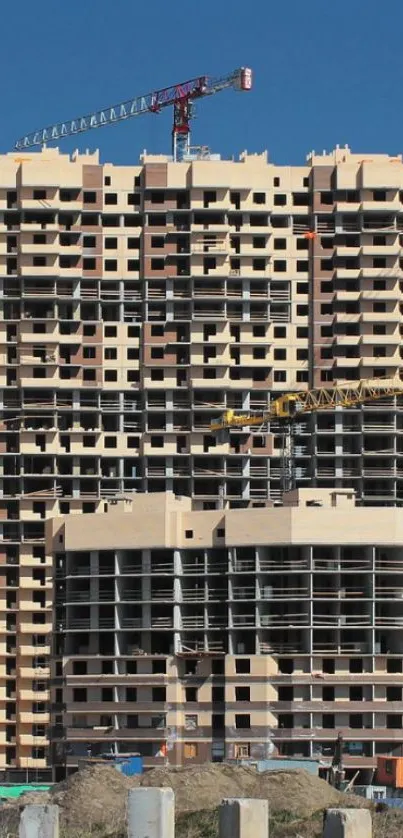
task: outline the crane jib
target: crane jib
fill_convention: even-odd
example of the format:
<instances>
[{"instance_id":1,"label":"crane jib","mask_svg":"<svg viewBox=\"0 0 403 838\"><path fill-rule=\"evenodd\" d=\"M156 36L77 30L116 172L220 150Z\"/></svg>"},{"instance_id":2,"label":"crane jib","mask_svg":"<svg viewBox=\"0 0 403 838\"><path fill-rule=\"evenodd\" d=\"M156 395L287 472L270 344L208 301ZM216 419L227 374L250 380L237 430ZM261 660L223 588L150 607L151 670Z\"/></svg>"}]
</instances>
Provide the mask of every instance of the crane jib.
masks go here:
<instances>
[{"instance_id":1,"label":"crane jib","mask_svg":"<svg viewBox=\"0 0 403 838\"><path fill-rule=\"evenodd\" d=\"M24 136L16 144L16 149L21 149L36 145L40 145L92 129L115 123L131 117L149 112L155 112L163 107L174 104L180 99L190 96L198 96L208 92L208 84L207 77L198 77L198 78L135 98L105 109L97 111L82 117L54 124L40 130Z\"/></svg>"},{"instance_id":2,"label":"crane jib","mask_svg":"<svg viewBox=\"0 0 403 838\"><path fill-rule=\"evenodd\" d=\"M65 122L55 124L28 135L19 140L16 144L17 149L25 148L32 145L41 145L47 142L90 130L91 129L100 127L152 110L157 103L152 93L149 97L139 97L101 111L97 111L92 114Z\"/></svg>"},{"instance_id":3,"label":"crane jib","mask_svg":"<svg viewBox=\"0 0 403 838\"><path fill-rule=\"evenodd\" d=\"M216 93L227 88L234 88L238 90L250 90L252 85L252 72L249 68L241 67L226 76L214 79L207 76L202 76L131 99L114 106L101 110L70 120L56 123L24 136L17 141L15 148L19 150L40 145L100 127L118 122L134 116L146 113L158 113L161 108L175 104L184 99L198 98Z\"/></svg>"}]
</instances>

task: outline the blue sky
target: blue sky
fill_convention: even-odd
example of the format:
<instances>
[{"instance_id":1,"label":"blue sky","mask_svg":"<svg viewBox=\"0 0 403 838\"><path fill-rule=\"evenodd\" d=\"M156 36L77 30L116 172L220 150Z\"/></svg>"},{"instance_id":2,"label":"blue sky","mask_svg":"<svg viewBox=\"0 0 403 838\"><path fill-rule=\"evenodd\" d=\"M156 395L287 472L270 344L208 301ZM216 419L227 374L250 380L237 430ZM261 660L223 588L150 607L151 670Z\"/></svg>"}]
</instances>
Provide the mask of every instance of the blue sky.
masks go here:
<instances>
[{"instance_id":1,"label":"blue sky","mask_svg":"<svg viewBox=\"0 0 403 838\"><path fill-rule=\"evenodd\" d=\"M204 0L182 3L162 0L66 0L23 0L2 5L2 48L0 52L0 87L3 118L0 152L10 151L20 136L50 123L73 117L201 74L222 75L241 65L252 66L255 80L253 93L242 95L227 91L200 103L193 127L193 142L206 144L226 158L247 151L268 149L271 161L281 164L303 164L307 152L347 143L356 151L400 153L403 145L403 62L402 57L403 3L399 0L382 3L371 0L313 0L309 2L260 0ZM150 153L170 153L171 110L167 108L163 114L138 117L122 125L95 131L63 144L64 149L100 147L102 161L134 164L145 147Z\"/></svg>"}]
</instances>

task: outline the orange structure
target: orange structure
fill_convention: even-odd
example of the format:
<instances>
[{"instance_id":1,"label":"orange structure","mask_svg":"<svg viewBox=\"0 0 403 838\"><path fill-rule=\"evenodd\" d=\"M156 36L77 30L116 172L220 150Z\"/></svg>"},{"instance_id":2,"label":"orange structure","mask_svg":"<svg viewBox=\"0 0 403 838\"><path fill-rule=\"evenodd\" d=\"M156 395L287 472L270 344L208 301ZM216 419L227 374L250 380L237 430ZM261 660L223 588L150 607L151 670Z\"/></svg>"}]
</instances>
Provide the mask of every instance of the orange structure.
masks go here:
<instances>
[{"instance_id":1,"label":"orange structure","mask_svg":"<svg viewBox=\"0 0 403 838\"><path fill-rule=\"evenodd\" d=\"M397 789L403 789L403 756L399 757L380 756L377 760L377 780L378 784L390 786Z\"/></svg>"}]
</instances>

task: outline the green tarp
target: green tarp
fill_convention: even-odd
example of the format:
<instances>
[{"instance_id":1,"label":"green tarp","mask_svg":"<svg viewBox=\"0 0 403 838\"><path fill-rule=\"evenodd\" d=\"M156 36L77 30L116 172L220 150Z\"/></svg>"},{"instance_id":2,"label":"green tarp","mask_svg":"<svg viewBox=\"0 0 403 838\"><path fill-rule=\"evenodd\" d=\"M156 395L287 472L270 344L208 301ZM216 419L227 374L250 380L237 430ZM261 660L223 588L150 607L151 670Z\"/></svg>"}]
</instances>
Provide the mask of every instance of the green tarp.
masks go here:
<instances>
[{"instance_id":1,"label":"green tarp","mask_svg":"<svg viewBox=\"0 0 403 838\"><path fill-rule=\"evenodd\" d=\"M21 795L26 792L39 791L47 791L51 786L47 785L31 784L21 784L19 785L0 785L0 798L17 798Z\"/></svg>"}]
</instances>

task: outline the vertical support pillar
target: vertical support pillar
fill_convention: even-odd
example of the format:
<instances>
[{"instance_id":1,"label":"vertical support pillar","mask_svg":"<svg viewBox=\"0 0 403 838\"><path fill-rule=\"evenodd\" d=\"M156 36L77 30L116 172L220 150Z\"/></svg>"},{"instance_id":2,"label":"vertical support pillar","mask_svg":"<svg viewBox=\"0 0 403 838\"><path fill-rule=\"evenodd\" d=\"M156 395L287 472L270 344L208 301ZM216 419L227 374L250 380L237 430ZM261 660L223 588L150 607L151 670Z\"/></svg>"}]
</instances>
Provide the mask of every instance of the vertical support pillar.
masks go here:
<instances>
[{"instance_id":1,"label":"vertical support pillar","mask_svg":"<svg viewBox=\"0 0 403 838\"><path fill-rule=\"evenodd\" d=\"M338 409L334 410L335 426L335 487L342 487L343 485L343 421L345 413L342 409Z\"/></svg>"},{"instance_id":2,"label":"vertical support pillar","mask_svg":"<svg viewBox=\"0 0 403 838\"><path fill-rule=\"evenodd\" d=\"M151 550L142 550L142 574L141 581L142 591L141 595L142 603L142 615L141 642L142 648L147 654L151 654L151 642L152 632L150 632L151 624L151 578L150 574L151 568Z\"/></svg>"},{"instance_id":3,"label":"vertical support pillar","mask_svg":"<svg viewBox=\"0 0 403 838\"><path fill-rule=\"evenodd\" d=\"M128 838L175 838L174 805L174 791L170 788L136 788L130 790L128 794Z\"/></svg>"},{"instance_id":4,"label":"vertical support pillar","mask_svg":"<svg viewBox=\"0 0 403 838\"><path fill-rule=\"evenodd\" d=\"M181 628L182 606L182 558L181 551L175 549L174 554L174 605L173 609L174 627L174 654L178 653L181 649Z\"/></svg>"},{"instance_id":5,"label":"vertical support pillar","mask_svg":"<svg viewBox=\"0 0 403 838\"><path fill-rule=\"evenodd\" d=\"M219 838L261 838L269 838L269 809L267 800L259 799L242 799L230 798L223 800L219 808Z\"/></svg>"},{"instance_id":6,"label":"vertical support pillar","mask_svg":"<svg viewBox=\"0 0 403 838\"><path fill-rule=\"evenodd\" d=\"M372 838L372 817L371 812L367 809L328 809L325 814L323 834L323 838Z\"/></svg>"},{"instance_id":7,"label":"vertical support pillar","mask_svg":"<svg viewBox=\"0 0 403 838\"><path fill-rule=\"evenodd\" d=\"M90 551L90 570L91 574L90 583L90 614L91 628L95 630L99 628L99 604L94 605L99 601L99 556L97 551ZM96 651L99 653L99 647Z\"/></svg>"},{"instance_id":8,"label":"vertical support pillar","mask_svg":"<svg viewBox=\"0 0 403 838\"><path fill-rule=\"evenodd\" d=\"M56 805L27 805L22 812L20 817L19 834L19 838L59 838L59 807Z\"/></svg>"}]
</instances>

